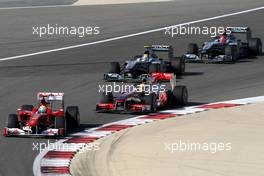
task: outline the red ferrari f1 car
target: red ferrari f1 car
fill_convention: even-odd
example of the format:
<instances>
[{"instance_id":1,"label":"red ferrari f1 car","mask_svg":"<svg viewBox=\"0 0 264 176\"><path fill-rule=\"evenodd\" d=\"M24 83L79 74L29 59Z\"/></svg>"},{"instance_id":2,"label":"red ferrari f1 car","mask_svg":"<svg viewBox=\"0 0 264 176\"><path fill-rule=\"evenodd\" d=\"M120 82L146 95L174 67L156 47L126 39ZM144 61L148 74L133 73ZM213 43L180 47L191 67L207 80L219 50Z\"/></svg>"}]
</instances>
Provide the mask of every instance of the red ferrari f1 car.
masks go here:
<instances>
[{"instance_id":1,"label":"red ferrari f1 car","mask_svg":"<svg viewBox=\"0 0 264 176\"><path fill-rule=\"evenodd\" d=\"M129 113L147 113L156 112L157 108L175 106L175 105L182 106L187 105L188 101L188 94L186 86L176 86L176 75L169 73L153 73L150 75L146 75L142 80L141 84L137 84L133 85L134 89L129 88L129 89L122 92L118 92L116 95L111 92L103 92L100 102L96 106L96 112L106 112ZM171 88L164 87L164 82L170 82L169 87ZM141 89L143 85L144 89Z\"/></svg>"},{"instance_id":2,"label":"red ferrari f1 car","mask_svg":"<svg viewBox=\"0 0 264 176\"><path fill-rule=\"evenodd\" d=\"M35 108L33 105L22 105L21 108L17 109L17 114L9 114L7 121L7 127L4 128L4 136L36 136L34 135L41 136L65 136L67 127L72 128L70 127L75 127L79 126L80 119L79 116L79 110L77 106L68 106L64 111L64 93L39 92L37 95L38 104Z\"/></svg>"}]
</instances>

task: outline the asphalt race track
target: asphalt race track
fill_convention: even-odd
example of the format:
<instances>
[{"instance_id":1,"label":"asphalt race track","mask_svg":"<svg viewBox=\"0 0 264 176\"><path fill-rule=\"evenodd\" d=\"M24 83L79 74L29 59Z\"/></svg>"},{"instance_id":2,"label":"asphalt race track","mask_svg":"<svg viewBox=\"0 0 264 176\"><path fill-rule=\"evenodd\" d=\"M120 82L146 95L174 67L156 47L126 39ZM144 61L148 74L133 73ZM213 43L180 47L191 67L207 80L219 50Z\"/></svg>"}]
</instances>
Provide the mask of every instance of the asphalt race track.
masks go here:
<instances>
[{"instance_id":1,"label":"asphalt race track","mask_svg":"<svg viewBox=\"0 0 264 176\"><path fill-rule=\"evenodd\" d=\"M263 6L264 2L260 0L224 0L220 1L196 0L193 4L189 1L185 1L154 3L121 5L66 7L56 7L33 9L16 9L10 10L0 9L0 58L35 52L94 41L106 38L114 37L180 23ZM0 61L0 110L1 114L0 123L1 132L5 125L7 113L14 113L18 105L35 103L37 91L60 91L66 94L66 105L76 105L80 106L82 128L132 117L132 115L104 114L95 114L95 105L99 99L98 86L102 79L103 73L108 70L108 61L123 61L132 56L142 53L144 44L170 44L174 46L177 55L183 54L189 42L195 42L201 44L209 36L180 36L173 38L164 35L164 31L100 44L44 54L7 61ZM203 103L262 95L264 91L264 68L264 56L245 59L233 64L187 64L186 74L183 78L178 77L178 83L188 86L191 103ZM33 143L41 142L54 141L49 139L19 138L5 138L0 136L0 176L23 175L31 175L33 161L39 151L32 151ZM97 25L102 27L102 35L83 38L66 37L40 38L32 35L32 25L59 23L65 25ZM252 12L197 24L201 26L249 26L253 31L253 36L260 37L264 43L263 24L264 10Z\"/></svg>"}]
</instances>

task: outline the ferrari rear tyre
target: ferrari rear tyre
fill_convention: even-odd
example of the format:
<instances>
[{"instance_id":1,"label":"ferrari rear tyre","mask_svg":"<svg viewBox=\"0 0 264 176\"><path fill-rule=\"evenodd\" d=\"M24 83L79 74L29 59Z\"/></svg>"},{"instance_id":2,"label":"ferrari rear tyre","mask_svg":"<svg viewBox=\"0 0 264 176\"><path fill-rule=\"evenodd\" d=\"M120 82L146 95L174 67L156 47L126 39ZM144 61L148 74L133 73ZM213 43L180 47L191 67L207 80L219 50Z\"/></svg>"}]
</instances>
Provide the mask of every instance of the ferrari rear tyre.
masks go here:
<instances>
[{"instance_id":1,"label":"ferrari rear tyre","mask_svg":"<svg viewBox=\"0 0 264 176\"><path fill-rule=\"evenodd\" d=\"M7 123L7 127L10 128L19 128L18 116L15 114L9 114L8 116Z\"/></svg>"},{"instance_id":2,"label":"ferrari rear tyre","mask_svg":"<svg viewBox=\"0 0 264 176\"><path fill-rule=\"evenodd\" d=\"M78 106L70 106L66 108L66 112L65 112L67 123L71 129L72 126L73 127L78 127L80 124L80 115Z\"/></svg>"},{"instance_id":3,"label":"ferrari rear tyre","mask_svg":"<svg viewBox=\"0 0 264 176\"><path fill-rule=\"evenodd\" d=\"M175 86L173 90L173 95L175 99L176 105L185 106L188 104L188 92L186 86Z\"/></svg>"}]
</instances>

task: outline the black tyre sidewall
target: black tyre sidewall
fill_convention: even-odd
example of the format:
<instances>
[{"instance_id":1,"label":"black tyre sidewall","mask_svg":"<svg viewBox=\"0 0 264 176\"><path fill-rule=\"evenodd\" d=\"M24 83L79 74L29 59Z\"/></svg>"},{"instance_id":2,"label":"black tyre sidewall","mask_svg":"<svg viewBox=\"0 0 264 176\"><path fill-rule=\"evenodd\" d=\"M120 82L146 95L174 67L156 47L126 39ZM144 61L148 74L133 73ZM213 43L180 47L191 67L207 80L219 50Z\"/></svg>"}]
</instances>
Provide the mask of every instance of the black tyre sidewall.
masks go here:
<instances>
[{"instance_id":1,"label":"black tyre sidewall","mask_svg":"<svg viewBox=\"0 0 264 176\"><path fill-rule=\"evenodd\" d=\"M254 55L261 55L262 53L262 44L261 39L257 38L251 38L250 40L249 38L248 45L249 49L251 54Z\"/></svg>"},{"instance_id":2,"label":"black tyre sidewall","mask_svg":"<svg viewBox=\"0 0 264 176\"><path fill-rule=\"evenodd\" d=\"M10 128L19 128L18 116L15 114L9 114L8 116L7 123L7 127Z\"/></svg>"},{"instance_id":3,"label":"black tyre sidewall","mask_svg":"<svg viewBox=\"0 0 264 176\"><path fill-rule=\"evenodd\" d=\"M150 108L151 112L156 112L157 111L156 96L154 93L152 93L148 95L145 95L143 99L144 99L145 103L145 105L150 105Z\"/></svg>"},{"instance_id":4,"label":"black tyre sidewall","mask_svg":"<svg viewBox=\"0 0 264 176\"><path fill-rule=\"evenodd\" d=\"M199 51L198 45L194 43L190 43L188 46L187 50L187 54L193 54L198 55L198 49Z\"/></svg>"},{"instance_id":5,"label":"black tyre sidewall","mask_svg":"<svg viewBox=\"0 0 264 176\"><path fill-rule=\"evenodd\" d=\"M113 99L114 100L112 92L107 92L109 93L103 92L101 96L100 103L104 104L113 103Z\"/></svg>"},{"instance_id":6,"label":"black tyre sidewall","mask_svg":"<svg viewBox=\"0 0 264 176\"><path fill-rule=\"evenodd\" d=\"M65 116L66 118L67 124L69 128L76 127L78 127L80 124L80 119L79 108L76 106L70 106L66 108Z\"/></svg>"},{"instance_id":7,"label":"black tyre sidewall","mask_svg":"<svg viewBox=\"0 0 264 176\"><path fill-rule=\"evenodd\" d=\"M237 51L237 47L236 46L228 45L227 47L226 45L225 52L226 57L227 56L231 56L232 58L232 62L235 62L236 61L238 57L237 54L238 54Z\"/></svg>"},{"instance_id":8,"label":"black tyre sidewall","mask_svg":"<svg viewBox=\"0 0 264 176\"><path fill-rule=\"evenodd\" d=\"M151 73L157 73L161 71L160 66L160 64L150 64L149 67L148 72Z\"/></svg>"},{"instance_id":9,"label":"black tyre sidewall","mask_svg":"<svg viewBox=\"0 0 264 176\"><path fill-rule=\"evenodd\" d=\"M120 64L117 62L111 62L110 64L110 68L109 73L115 73L120 74Z\"/></svg>"},{"instance_id":10,"label":"black tyre sidewall","mask_svg":"<svg viewBox=\"0 0 264 176\"><path fill-rule=\"evenodd\" d=\"M183 58L181 57L175 57L170 59L171 65L173 72L177 75L183 75L185 72L185 62Z\"/></svg>"},{"instance_id":11,"label":"black tyre sidewall","mask_svg":"<svg viewBox=\"0 0 264 176\"><path fill-rule=\"evenodd\" d=\"M185 106L187 105L188 101L188 92L186 87L184 86L175 86L173 90L173 94L175 99L176 105Z\"/></svg>"}]
</instances>

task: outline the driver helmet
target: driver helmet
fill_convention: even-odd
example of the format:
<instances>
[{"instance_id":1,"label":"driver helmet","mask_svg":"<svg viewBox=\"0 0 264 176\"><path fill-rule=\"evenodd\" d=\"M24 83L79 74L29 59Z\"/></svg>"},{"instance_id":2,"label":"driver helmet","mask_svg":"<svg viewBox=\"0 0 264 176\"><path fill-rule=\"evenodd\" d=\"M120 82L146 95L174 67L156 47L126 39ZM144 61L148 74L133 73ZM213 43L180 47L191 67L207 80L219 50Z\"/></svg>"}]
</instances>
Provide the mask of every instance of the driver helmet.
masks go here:
<instances>
[{"instance_id":1,"label":"driver helmet","mask_svg":"<svg viewBox=\"0 0 264 176\"><path fill-rule=\"evenodd\" d=\"M227 35L225 31L220 37L220 41L219 39L220 43L226 43L227 39Z\"/></svg>"},{"instance_id":2,"label":"driver helmet","mask_svg":"<svg viewBox=\"0 0 264 176\"><path fill-rule=\"evenodd\" d=\"M149 59L150 53L148 50L146 50L143 55L142 59L145 61L148 59Z\"/></svg>"},{"instance_id":3,"label":"driver helmet","mask_svg":"<svg viewBox=\"0 0 264 176\"><path fill-rule=\"evenodd\" d=\"M141 92L145 92L147 81L146 79L143 79L141 83L141 84L138 85L138 91Z\"/></svg>"},{"instance_id":4,"label":"driver helmet","mask_svg":"<svg viewBox=\"0 0 264 176\"><path fill-rule=\"evenodd\" d=\"M39 113L41 114L45 114L47 111L47 107L43 105L41 105L38 110Z\"/></svg>"}]
</instances>

